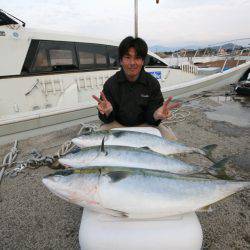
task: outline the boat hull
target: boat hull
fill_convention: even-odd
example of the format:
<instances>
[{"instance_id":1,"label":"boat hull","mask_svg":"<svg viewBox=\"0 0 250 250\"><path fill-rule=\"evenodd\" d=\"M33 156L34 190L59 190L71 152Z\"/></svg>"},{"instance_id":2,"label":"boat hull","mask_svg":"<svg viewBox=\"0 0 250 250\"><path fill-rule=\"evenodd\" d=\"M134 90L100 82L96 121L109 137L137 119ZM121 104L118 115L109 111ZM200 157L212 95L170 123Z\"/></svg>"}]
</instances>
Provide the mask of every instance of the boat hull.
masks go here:
<instances>
[{"instance_id":1,"label":"boat hull","mask_svg":"<svg viewBox=\"0 0 250 250\"><path fill-rule=\"evenodd\" d=\"M18 139L25 138L39 134L57 130L66 127L78 124L81 122L89 122L97 119L97 108L93 105L83 107L81 103L70 108L54 109L44 111L34 112L28 115L24 115L20 114L15 117L3 119L0 120L0 145ZM236 67L223 72L175 85L168 87L163 87L162 90L164 97L170 96L181 97L199 93L206 90L211 90L237 82L248 68L250 67L250 62L247 62Z\"/></svg>"}]
</instances>

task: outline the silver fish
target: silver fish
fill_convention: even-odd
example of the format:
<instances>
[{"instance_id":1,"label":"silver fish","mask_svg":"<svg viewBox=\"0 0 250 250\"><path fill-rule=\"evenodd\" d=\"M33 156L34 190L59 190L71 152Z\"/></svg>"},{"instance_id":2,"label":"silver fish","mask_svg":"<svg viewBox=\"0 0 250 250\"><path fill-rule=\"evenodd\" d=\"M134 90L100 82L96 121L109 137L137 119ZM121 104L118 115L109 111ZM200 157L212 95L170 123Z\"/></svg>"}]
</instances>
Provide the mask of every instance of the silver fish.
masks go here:
<instances>
[{"instance_id":1,"label":"silver fish","mask_svg":"<svg viewBox=\"0 0 250 250\"><path fill-rule=\"evenodd\" d=\"M208 173L212 173L212 175L216 175L216 173L224 167L225 160L221 161L206 169L205 168L188 164L174 158L160 154L150 150L146 150L141 148L135 148L123 146L104 146L102 143L102 146L95 146L87 148L82 148L59 159L60 164L68 167L77 168L86 168L95 166L98 167L102 167L104 163L106 166L116 167L120 167L133 168L133 167L145 169L157 170L180 174Z\"/></svg>"},{"instance_id":2,"label":"silver fish","mask_svg":"<svg viewBox=\"0 0 250 250\"><path fill-rule=\"evenodd\" d=\"M218 180L188 177L156 171L152 171L143 169L131 169L103 167L98 169L67 170L61 171L43 178L43 182L48 189L60 197L68 201L93 210L108 214L136 219L150 219L161 218L195 211L216 202L241 190L250 187L250 182Z\"/></svg>"},{"instance_id":3,"label":"silver fish","mask_svg":"<svg viewBox=\"0 0 250 250\"><path fill-rule=\"evenodd\" d=\"M73 143L81 148L101 145L103 139L105 144L106 145L127 146L131 147L142 148L147 148L158 153L165 155L169 155L183 153L198 153L204 155L210 159L211 159L211 150L217 145L210 145L201 149L196 148L192 147L188 147L179 143L167 140L159 136L154 135L146 133L132 131L116 130L112 130L110 131L102 131L94 132L87 134L83 135L80 137L72 139Z\"/></svg>"}]
</instances>

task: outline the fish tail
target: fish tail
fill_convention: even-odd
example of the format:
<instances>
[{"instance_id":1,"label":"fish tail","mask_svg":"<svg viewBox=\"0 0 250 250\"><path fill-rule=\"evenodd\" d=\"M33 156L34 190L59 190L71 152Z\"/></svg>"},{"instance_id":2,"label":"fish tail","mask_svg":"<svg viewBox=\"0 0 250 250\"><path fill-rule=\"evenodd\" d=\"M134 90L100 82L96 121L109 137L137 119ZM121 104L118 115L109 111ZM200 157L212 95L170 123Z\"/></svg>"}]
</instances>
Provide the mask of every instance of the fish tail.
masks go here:
<instances>
[{"instance_id":1,"label":"fish tail","mask_svg":"<svg viewBox=\"0 0 250 250\"><path fill-rule=\"evenodd\" d=\"M244 189L248 190L249 188L250 190L250 181L247 181L244 187Z\"/></svg>"},{"instance_id":2,"label":"fish tail","mask_svg":"<svg viewBox=\"0 0 250 250\"><path fill-rule=\"evenodd\" d=\"M201 154L202 154L211 161L215 163L216 162L214 158L212 156L212 152L217 146L217 144L212 144L208 145L200 149L201 150Z\"/></svg>"},{"instance_id":3,"label":"fish tail","mask_svg":"<svg viewBox=\"0 0 250 250\"><path fill-rule=\"evenodd\" d=\"M210 167L209 167L207 171L208 171L209 174L217 178L228 180L232 180L232 177L228 176L226 172L226 163L229 161L230 157L225 157L227 158L224 158L218 162L214 164Z\"/></svg>"},{"instance_id":4,"label":"fish tail","mask_svg":"<svg viewBox=\"0 0 250 250\"><path fill-rule=\"evenodd\" d=\"M249 190L250 188L250 181L248 180L249 181L243 180L245 181L236 181L235 185L237 186L237 191Z\"/></svg>"}]
</instances>

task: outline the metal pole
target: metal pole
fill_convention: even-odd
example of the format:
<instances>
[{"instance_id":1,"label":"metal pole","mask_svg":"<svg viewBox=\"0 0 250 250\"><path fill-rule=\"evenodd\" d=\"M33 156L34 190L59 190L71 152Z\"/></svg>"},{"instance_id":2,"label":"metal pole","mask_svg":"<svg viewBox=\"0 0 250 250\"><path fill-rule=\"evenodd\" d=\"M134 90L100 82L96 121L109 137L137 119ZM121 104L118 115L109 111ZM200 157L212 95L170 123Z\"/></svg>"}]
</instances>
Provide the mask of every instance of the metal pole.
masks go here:
<instances>
[{"instance_id":1,"label":"metal pole","mask_svg":"<svg viewBox=\"0 0 250 250\"><path fill-rule=\"evenodd\" d=\"M217 56L218 56L220 51L222 47L222 46L221 44L217 52Z\"/></svg>"},{"instance_id":2,"label":"metal pole","mask_svg":"<svg viewBox=\"0 0 250 250\"><path fill-rule=\"evenodd\" d=\"M134 27L135 33L135 38L138 37L138 0L134 0L134 10L135 24L135 29ZM156 0L156 4L159 4L159 0Z\"/></svg>"},{"instance_id":3,"label":"metal pole","mask_svg":"<svg viewBox=\"0 0 250 250\"><path fill-rule=\"evenodd\" d=\"M203 55L204 58L207 50L207 49L206 47Z\"/></svg>"},{"instance_id":4,"label":"metal pole","mask_svg":"<svg viewBox=\"0 0 250 250\"><path fill-rule=\"evenodd\" d=\"M135 0L134 3L135 17L135 38L138 37L138 0Z\"/></svg>"}]
</instances>

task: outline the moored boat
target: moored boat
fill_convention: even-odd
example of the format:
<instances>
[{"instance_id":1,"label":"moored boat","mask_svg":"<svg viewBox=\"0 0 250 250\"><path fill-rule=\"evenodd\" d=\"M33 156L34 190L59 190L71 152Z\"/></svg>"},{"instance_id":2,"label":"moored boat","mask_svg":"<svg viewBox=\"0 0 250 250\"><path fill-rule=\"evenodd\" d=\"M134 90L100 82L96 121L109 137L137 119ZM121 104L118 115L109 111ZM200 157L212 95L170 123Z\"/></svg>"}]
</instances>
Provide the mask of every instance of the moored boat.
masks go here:
<instances>
[{"instance_id":1,"label":"moored boat","mask_svg":"<svg viewBox=\"0 0 250 250\"><path fill-rule=\"evenodd\" d=\"M91 121L97 118L96 102L90 97L94 94L98 96L106 80L120 68L117 52L117 43L101 39L85 37L79 35L48 31L34 30L26 28L23 22L1 11L0 16L0 101L0 144L18 138L22 138L46 131L53 130L75 124L81 121ZM195 65L185 65L179 68L168 67L165 61L154 53L149 52L145 62L145 70L157 78L160 83L164 97L171 95L178 96L188 95L238 81L250 65L250 61L223 72L207 76L199 75Z\"/></svg>"},{"instance_id":2,"label":"moored boat","mask_svg":"<svg viewBox=\"0 0 250 250\"><path fill-rule=\"evenodd\" d=\"M235 92L238 94L242 95L246 95L250 96L250 80L245 80L247 81L242 81L236 84L235 88Z\"/></svg>"}]
</instances>

